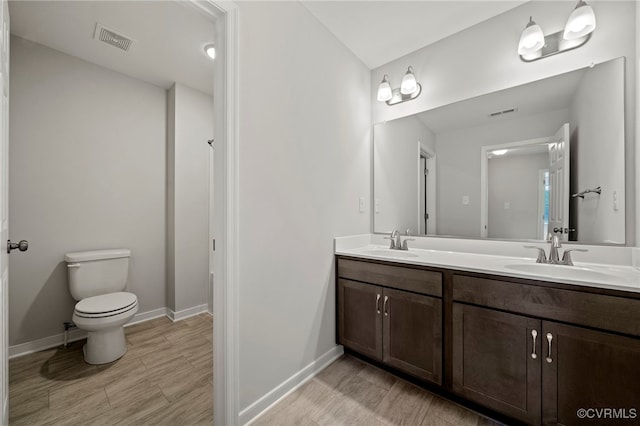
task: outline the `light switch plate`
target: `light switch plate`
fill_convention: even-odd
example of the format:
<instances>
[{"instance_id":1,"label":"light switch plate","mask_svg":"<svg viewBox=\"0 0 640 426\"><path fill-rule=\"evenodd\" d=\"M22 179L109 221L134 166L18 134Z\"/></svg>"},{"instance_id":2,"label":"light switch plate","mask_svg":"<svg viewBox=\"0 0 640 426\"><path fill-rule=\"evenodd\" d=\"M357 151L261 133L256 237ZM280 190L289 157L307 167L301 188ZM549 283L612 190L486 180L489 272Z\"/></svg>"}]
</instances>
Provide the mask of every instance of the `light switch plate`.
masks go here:
<instances>
[{"instance_id":1,"label":"light switch plate","mask_svg":"<svg viewBox=\"0 0 640 426\"><path fill-rule=\"evenodd\" d=\"M469 197L468 195L464 195L462 198L462 204L464 205L468 205L469 203Z\"/></svg>"},{"instance_id":2,"label":"light switch plate","mask_svg":"<svg viewBox=\"0 0 640 426\"><path fill-rule=\"evenodd\" d=\"M365 212L365 197L359 197L359 211L360 213Z\"/></svg>"}]
</instances>

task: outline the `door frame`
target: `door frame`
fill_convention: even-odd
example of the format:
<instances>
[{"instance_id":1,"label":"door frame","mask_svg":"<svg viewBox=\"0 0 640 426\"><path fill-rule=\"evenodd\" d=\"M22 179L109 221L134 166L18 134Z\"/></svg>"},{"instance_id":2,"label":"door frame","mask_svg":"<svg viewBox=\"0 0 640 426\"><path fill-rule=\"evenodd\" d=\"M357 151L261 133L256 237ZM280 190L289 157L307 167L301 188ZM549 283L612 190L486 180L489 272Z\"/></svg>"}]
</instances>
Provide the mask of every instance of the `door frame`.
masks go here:
<instances>
[{"instance_id":1,"label":"door frame","mask_svg":"<svg viewBox=\"0 0 640 426\"><path fill-rule=\"evenodd\" d=\"M480 164L481 168L480 172L480 184L481 188L480 195L481 210L480 231L481 238L488 238L488 190L488 152L500 149L507 149L554 142L555 141L554 137L544 137L542 138L538 138L500 144L483 146L481 148L481 153Z\"/></svg>"},{"instance_id":2,"label":"door frame","mask_svg":"<svg viewBox=\"0 0 640 426\"><path fill-rule=\"evenodd\" d=\"M216 55L214 74L214 135L216 143L216 152L214 158L214 189L213 215L215 219L213 234L216 240L216 250L213 257L214 261L215 281L213 296L214 323L213 328L214 378L214 424L225 425L235 425L239 423L239 326L238 303L239 298L238 271L239 155L239 36L238 32L239 20L238 6L234 1L213 0L199 1L189 0L188 6L210 17L215 25Z\"/></svg>"},{"instance_id":3,"label":"door frame","mask_svg":"<svg viewBox=\"0 0 640 426\"><path fill-rule=\"evenodd\" d=\"M420 158L422 157L426 158L426 166L429 172L429 176L427 180L427 185L425 189L426 193L426 200L428 211L424 211L429 215L424 235L436 235L437 231L437 184L436 180L437 176L437 155L435 151L420 143L419 144L419 157L418 162L419 170L420 172ZM418 185L418 200L422 200L420 192L420 182ZM419 223L424 223L424 218L419 217ZM424 179L424 177L419 171L419 179Z\"/></svg>"}]
</instances>

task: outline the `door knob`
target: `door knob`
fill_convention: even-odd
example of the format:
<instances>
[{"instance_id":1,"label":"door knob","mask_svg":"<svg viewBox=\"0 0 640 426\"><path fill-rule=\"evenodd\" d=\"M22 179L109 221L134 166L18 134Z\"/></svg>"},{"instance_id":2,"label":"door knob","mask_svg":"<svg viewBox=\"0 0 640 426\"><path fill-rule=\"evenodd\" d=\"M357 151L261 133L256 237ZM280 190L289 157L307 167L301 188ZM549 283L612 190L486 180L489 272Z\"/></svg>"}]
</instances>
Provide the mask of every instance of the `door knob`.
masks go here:
<instances>
[{"instance_id":1,"label":"door knob","mask_svg":"<svg viewBox=\"0 0 640 426\"><path fill-rule=\"evenodd\" d=\"M28 241L24 240L22 240L18 243L12 243L10 239L7 242L7 253L9 253L13 250L15 249L19 249L19 251L23 252L28 250Z\"/></svg>"}]
</instances>

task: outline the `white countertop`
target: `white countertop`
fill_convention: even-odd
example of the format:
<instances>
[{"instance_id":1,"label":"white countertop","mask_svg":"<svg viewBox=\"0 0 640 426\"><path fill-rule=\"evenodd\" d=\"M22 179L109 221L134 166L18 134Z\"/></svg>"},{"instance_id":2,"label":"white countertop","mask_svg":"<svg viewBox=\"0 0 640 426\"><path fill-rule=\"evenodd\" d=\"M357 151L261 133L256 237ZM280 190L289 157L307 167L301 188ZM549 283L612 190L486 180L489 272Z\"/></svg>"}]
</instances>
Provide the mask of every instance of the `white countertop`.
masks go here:
<instances>
[{"instance_id":1,"label":"white countertop","mask_svg":"<svg viewBox=\"0 0 640 426\"><path fill-rule=\"evenodd\" d=\"M506 242L505 250L497 250L495 244L489 251L496 252L505 251L510 254L488 254L460 251L423 248L411 248L412 240L409 251L389 250L388 242L381 245L382 236L374 235L335 238L335 254L370 259L389 261L404 264L427 266L471 272L485 273L503 276L529 279L640 293L640 269L629 264L624 265L627 257L623 250L629 250L628 263L636 257L628 247L607 247L609 251L618 249L617 264L576 261L574 256L574 266L535 264L535 251L514 249L527 244ZM601 250L600 246L580 246L584 247L596 247L593 251ZM521 256L521 252L528 253L528 257ZM544 248L544 244L533 244ZM511 248L507 244L515 244ZM476 246L473 251L479 251ZM484 241L490 245L491 241ZM422 242L422 246L429 243ZM460 240L463 245L465 240ZM421 245L419 241L416 245ZM563 252L562 247L559 252Z\"/></svg>"}]
</instances>

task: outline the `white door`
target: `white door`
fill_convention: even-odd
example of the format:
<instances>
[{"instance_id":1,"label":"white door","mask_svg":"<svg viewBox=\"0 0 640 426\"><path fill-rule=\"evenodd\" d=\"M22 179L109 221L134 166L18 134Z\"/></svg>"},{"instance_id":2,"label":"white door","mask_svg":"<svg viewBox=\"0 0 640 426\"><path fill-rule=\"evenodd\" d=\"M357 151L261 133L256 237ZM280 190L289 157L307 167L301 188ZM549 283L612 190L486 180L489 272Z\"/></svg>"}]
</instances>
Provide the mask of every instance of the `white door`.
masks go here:
<instances>
[{"instance_id":1,"label":"white door","mask_svg":"<svg viewBox=\"0 0 640 426\"><path fill-rule=\"evenodd\" d=\"M549 232L560 237L560 240L568 240L569 222L569 199L570 159L569 124L565 123L554 136L554 141L549 146L549 181L550 189L549 212Z\"/></svg>"},{"instance_id":2,"label":"white door","mask_svg":"<svg viewBox=\"0 0 640 426\"><path fill-rule=\"evenodd\" d=\"M7 0L0 0L0 13L2 17L1 22L0 45L0 93L1 97L0 106L0 230L0 241L4 242L9 239L8 214L8 165L9 113L8 109L9 105L9 17ZM1 364L0 371L0 396L2 403L2 424L7 426L8 422L8 307L8 253L5 245L0 243L0 275L1 279L0 294L0 300L2 312L2 322L0 326L0 337L2 344L0 359Z\"/></svg>"}]
</instances>

